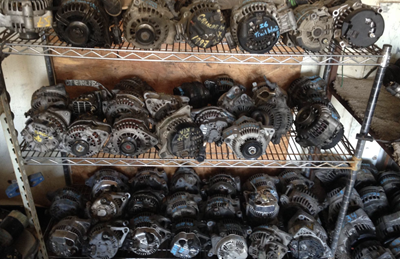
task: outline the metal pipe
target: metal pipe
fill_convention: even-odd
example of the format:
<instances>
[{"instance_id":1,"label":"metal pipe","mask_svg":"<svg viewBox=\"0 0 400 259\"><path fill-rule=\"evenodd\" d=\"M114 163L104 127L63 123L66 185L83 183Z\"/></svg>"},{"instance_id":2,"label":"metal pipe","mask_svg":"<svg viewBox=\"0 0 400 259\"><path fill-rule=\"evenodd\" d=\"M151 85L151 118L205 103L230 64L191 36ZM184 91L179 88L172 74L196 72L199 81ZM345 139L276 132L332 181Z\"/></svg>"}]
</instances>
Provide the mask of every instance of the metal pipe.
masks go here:
<instances>
[{"instance_id":1,"label":"metal pipe","mask_svg":"<svg viewBox=\"0 0 400 259\"><path fill-rule=\"evenodd\" d=\"M383 57L379 58L378 63L380 64L372 87L368 103L366 109L365 114L361 128L360 133L360 137L358 140L353 160L357 161L357 165L351 173L350 178L346 186L342 202L341 207L332 236L331 248L332 254L332 258L334 258L338 243L339 237L343 223L345 218L351 195L356 179L357 172L360 168L362 155L365 147L366 140L366 134L368 134L375 109L379 94L382 84L384 75L389 62L390 57L391 45L384 45L382 51Z\"/></svg>"}]
</instances>

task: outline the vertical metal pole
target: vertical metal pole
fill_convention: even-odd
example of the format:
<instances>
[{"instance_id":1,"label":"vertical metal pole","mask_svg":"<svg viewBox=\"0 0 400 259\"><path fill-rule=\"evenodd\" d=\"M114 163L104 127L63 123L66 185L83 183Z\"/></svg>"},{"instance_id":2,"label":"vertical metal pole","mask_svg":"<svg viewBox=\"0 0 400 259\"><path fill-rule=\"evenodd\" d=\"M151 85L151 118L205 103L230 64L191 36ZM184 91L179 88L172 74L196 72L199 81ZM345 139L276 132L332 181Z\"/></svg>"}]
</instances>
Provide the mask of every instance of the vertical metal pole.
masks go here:
<instances>
[{"instance_id":1,"label":"vertical metal pole","mask_svg":"<svg viewBox=\"0 0 400 259\"><path fill-rule=\"evenodd\" d=\"M46 68L49 84L50 85L56 85L56 78L54 70L53 61L52 57L48 56L44 56ZM63 170L65 182L68 187L72 184L71 173L71 169L69 165L63 164ZM42 37L43 41L47 43L47 39L46 34L43 34ZM66 157L68 155L64 152L60 152L62 157ZM43 47L44 52L45 52L49 51L47 47Z\"/></svg>"},{"instance_id":2,"label":"vertical metal pole","mask_svg":"<svg viewBox=\"0 0 400 259\"><path fill-rule=\"evenodd\" d=\"M4 89L3 90L0 96L0 119L9 153L21 196L23 204L25 209L26 215L35 229L37 238L39 239L39 249L38 258L43 259L48 259L47 251L38 218L29 182L24 165L18 139L17 136L12 117L11 111L7 97L6 89L3 72L0 65L0 89Z\"/></svg>"},{"instance_id":3,"label":"vertical metal pole","mask_svg":"<svg viewBox=\"0 0 400 259\"><path fill-rule=\"evenodd\" d=\"M354 166L350 175L350 178L346 186L340 210L334 231L332 236L332 240L331 247L333 258L334 258L338 242L339 237L349 203L351 195L356 179L357 172L361 166L361 160L367 139L368 134L373 116L380 91L383 80L390 58L391 45L384 45L382 51L383 57L379 58L378 61L379 65L372 88L366 109L365 114L361 128L353 160L356 161L356 165Z\"/></svg>"}]
</instances>

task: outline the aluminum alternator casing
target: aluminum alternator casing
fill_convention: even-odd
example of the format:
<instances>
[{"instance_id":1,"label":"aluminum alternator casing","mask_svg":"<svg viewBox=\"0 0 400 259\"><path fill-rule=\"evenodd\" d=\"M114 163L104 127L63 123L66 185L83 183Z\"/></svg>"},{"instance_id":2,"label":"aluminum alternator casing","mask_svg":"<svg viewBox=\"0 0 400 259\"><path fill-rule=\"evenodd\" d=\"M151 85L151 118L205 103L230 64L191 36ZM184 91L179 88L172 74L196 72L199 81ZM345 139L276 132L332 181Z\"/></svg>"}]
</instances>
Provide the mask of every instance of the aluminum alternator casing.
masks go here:
<instances>
[{"instance_id":1,"label":"aluminum alternator casing","mask_svg":"<svg viewBox=\"0 0 400 259\"><path fill-rule=\"evenodd\" d=\"M336 222L341 206L344 194L345 188L341 187L338 187L327 193L327 204L329 204L329 210L328 208L329 213L328 220L329 224L333 224ZM347 213L352 212L360 208L364 208L364 205L362 200L359 194L356 190L353 190L350 198Z\"/></svg>"},{"instance_id":2,"label":"aluminum alternator casing","mask_svg":"<svg viewBox=\"0 0 400 259\"><path fill-rule=\"evenodd\" d=\"M249 255L253 257L253 259L266 258L282 259L288 251L288 245L293 237L289 234L281 230L275 225L261 225L253 229L253 230L249 237L250 242L249 247Z\"/></svg>"},{"instance_id":3,"label":"aluminum alternator casing","mask_svg":"<svg viewBox=\"0 0 400 259\"><path fill-rule=\"evenodd\" d=\"M324 186L328 186L336 181L336 179L338 179L344 176L347 177L350 175L350 170L348 169L319 169L314 171L317 178L321 181Z\"/></svg>"},{"instance_id":4,"label":"aluminum alternator casing","mask_svg":"<svg viewBox=\"0 0 400 259\"><path fill-rule=\"evenodd\" d=\"M205 226L204 226L203 222L199 222L189 218L185 218L176 221L172 226L172 231L174 235L171 241L170 247L170 251L174 256L179 258L186 259L192 258L199 254L203 247L208 242L210 238L201 231Z\"/></svg>"},{"instance_id":5,"label":"aluminum alternator casing","mask_svg":"<svg viewBox=\"0 0 400 259\"><path fill-rule=\"evenodd\" d=\"M193 110L191 114L193 121L198 124L203 133L204 137L204 142L213 143L215 142L219 147L223 143L222 132L223 130L231 125L235 120L235 116L229 112L222 108L214 106L208 106L197 110Z\"/></svg>"},{"instance_id":6,"label":"aluminum alternator casing","mask_svg":"<svg viewBox=\"0 0 400 259\"><path fill-rule=\"evenodd\" d=\"M134 157L147 152L150 149L158 144L158 140L155 134L152 133L149 128L148 118L138 115L131 114L127 114L115 119L110 137L104 148L104 152L109 153L116 155L122 155L130 157Z\"/></svg>"},{"instance_id":7,"label":"aluminum alternator casing","mask_svg":"<svg viewBox=\"0 0 400 259\"><path fill-rule=\"evenodd\" d=\"M357 245L352 253L354 259L395 259L394 255L392 253L389 249L385 248L381 245L379 241L375 240L364 240L359 244Z\"/></svg>"},{"instance_id":8,"label":"aluminum alternator casing","mask_svg":"<svg viewBox=\"0 0 400 259\"><path fill-rule=\"evenodd\" d=\"M180 41L184 39L191 47L209 48L214 46L221 42L225 36L226 26L225 18L221 11L217 2L210 0L201 1L199 0L191 1L187 7L183 7L180 11L181 15L181 20L176 24L177 34L177 39Z\"/></svg>"},{"instance_id":9,"label":"aluminum alternator casing","mask_svg":"<svg viewBox=\"0 0 400 259\"><path fill-rule=\"evenodd\" d=\"M88 234L88 250L87 252L90 257L94 259L111 259L117 254L118 250L123 244L126 238L129 233L128 222L122 221L113 221L115 222L99 223L91 228Z\"/></svg>"},{"instance_id":10,"label":"aluminum alternator casing","mask_svg":"<svg viewBox=\"0 0 400 259\"><path fill-rule=\"evenodd\" d=\"M336 256L345 255L349 255L352 250L353 250L355 245L362 239L376 239L375 227L370 219L363 209L359 209L355 211L346 215L343 226L340 233L338 245L336 253Z\"/></svg>"},{"instance_id":11,"label":"aluminum alternator casing","mask_svg":"<svg viewBox=\"0 0 400 259\"><path fill-rule=\"evenodd\" d=\"M179 167L175 172L172 177L170 183L170 192L173 193L180 191L184 191L189 193L196 194L200 193L201 186L202 182L199 176L193 168L187 167Z\"/></svg>"},{"instance_id":12,"label":"aluminum alternator casing","mask_svg":"<svg viewBox=\"0 0 400 259\"><path fill-rule=\"evenodd\" d=\"M70 123L71 117L71 112L68 110L62 110L54 108L50 108L45 111L38 113L31 118L27 120L25 128L21 132L21 134L24 139L29 147L33 150L40 152L44 152L51 151L57 148L62 140L63 135L67 128Z\"/></svg>"},{"instance_id":13,"label":"aluminum alternator casing","mask_svg":"<svg viewBox=\"0 0 400 259\"><path fill-rule=\"evenodd\" d=\"M151 116L156 122L160 122L166 119L170 116L189 104L190 98L185 96L169 95L161 93L151 92L145 92L144 96L146 107Z\"/></svg>"},{"instance_id":14,"label":"aluminum alternator casing","mask_svg":"<svg viewBox=\"0 0 400 259\"><path fill-rule=\"evenodd\" d=\"M50 28L53 22L53 17L52 12L49 8L53 5L53 0L2 0L0 4L0 26L19 33L19 37L24 40L38 39L40 31Z\"/></svg>"},{"instance_id":15,"label":"aluminum alternator casing","mask_svg":"<svg viewBox=\"0 0 400 259\"><path fill-rule=\"evenodd\" d=\"M51 107L60 109L64 109L68 107L69 97L68 93L66 92L64 84L58 84L54 86L44 86L37 90L32 94L31 103L31 108L24 116L33 116L38 113L45 111Z\"/></svg>"},{"instance_id":16,"label":"aluminum alternator casing","mask_svg":"<svg viewBox=\"0 0 400 259\"><path fill-rule=\"evenodd\" d=\"M58 256L69 257L81 251L84 241L84 237L89 229L91 225L90 220L85 219L81 219L77 217L69 217L64 218L56 224L51 229L47 243L50 250Z\"/></svg>"},{"instance_id":17,"label":"aluminum alternator casing","mask_svg":"<svg viewBox=\"0 0 400 259\"><path fill-rule=\"evenodd\" d=\"M287 189L286 194L282 194L280 200L283 207L288 209L295 208L299 208L303 210L309 214L313 216L317 215L321 210L322 212L323 207L318 201L315 195L310 191L306 189L302 188L291 187Z\"/></svg>"},{"instance_id":18,"label":"aluminum alternator casing","mask_svg":"<svg viewBox=\"0 0 400 259\"><path fill-rule=\"evenodd\" d=\"M243 217L242 213L240 209L240 202L239 198L233 198L229 195L225 194L215 194L208 197L204 211L205 218L214 220L218 219L235 218L241 218Z\"/></svg>"},{"instance_id":19,"label":"aluminum alternator casing","mask_svg":"<svg viewBox=\"0 0 400 259\"><path fill-rule=\"evenodd\" d=\"M168 180L166 172L164 170L160 170L160 171L156 168L147 168L139 170L136 174L135 174L133 178L129 180L130 185L131 183L132 191L135 192L141 190L146 190L144 189L150 188L156 190L162 191L165 196L168 192Z\"/></svg>"},{"instance_id":20,"label":"aluminum alternator casing","mask_svg":"<svg viewBox=\"0 0 400 259\"><path fill-rule=\"evenodd\" d=\"M124 35L127 41L133 44L136 48L145 49L159 49L163 43L169 44L173 44L176 34L176 30L173 20L174 16L171 12L164 0L134 0L128 10L127 10L123 19Z\"/></svg>"},{"instance_id":21,"label":"aluminum alternator casing","mask_svg":"<svg viewBox=\"0 0 400 259\"><path fill-rule=\"evenodd\" d=\"M275 184L278 184L278 179L271 177L266 174L257 174L250 177L244 185L244 190L243 194L245 199L246 209L246 214L249 219L251 223L259 222L257 223L265 222L274 218L278 215L279 211L279 197L276 188Z\"/></svg>"},{"instance_id":22,"label":"aluminum alternator casing","mask_svg":"<svg viewBox=\"0 0 400 259\"><path fill-rule=\"evenodd\" d=\"M290 130L293 123L293 115L291 110L287 104L287 95L285 91L275 83L271 83L265 76L264 78L265 82L259 83L253 82L253 98L256 106L255 110L251 115L255 120L262 122L262 124L266 126L270 126L274 127L275 131L274 135L271 140L275 144L279 144L282 137L285 134Z\"/></svg>"},{"instance_id":23,"label":"aluminum alternator casing","mask_svg":"<svg viewBox=\"0 0 400 259\"><path fill-rule=\"evenodd\" d=\"M378 7L366 5L358 0L349 0L342 4L331 8L329 10L334 19L334 38L342 48L349 47L360 47L362 48L372 46L382 35L385 28L385 24L382 15L381 16L382 9Z\"/></svg>"},{"instance_id":24,"label":"aluminum alternator casing","mask_svg":"<svg viewBox=\"0 0 400 259\"><path fill-rule=\"evenodd\" d=\"M286 170L280 173L279 176L283 185L289 188L296 187L294 188L310 189L314 186L314 182L310 180L302 175L302 171L294 169L295 170Z\"/></svg>"},{"instance_id":25,"label":"aluminum alternator casing","mask_svg":"<svg viewBox=\"0 0 400 259\"><path fill-rule=\"evenodd\" d=\"M132 240L132 245L129 247L132 252L141 256L147 256L153 254L157 251L161 244L171 237L171 233L169 229L170 221L169 219L156 214L148 213L141 213L136 215L131 219L130 223L132 231L130 239Z\"/></svg>"},{"instance_id":26,"label":"aluminum alternator casing","mask_svg":"<svg viewBox=\"0 0 400 259\"><path fill-rule=\"evenodd\" d=\"M203 196L207 196L206 195L210 196L214 194L226 194L234 196L238 195L241 189L241 182L239 177L237 176L235 177L229 174L220 174L222 173L214 175L207 180L202 180L205 184L204 188L203 186L202 192Z\"/></svg>"},{"instance_id":27,"label":"aluminum alternator casing","mask_svg":"<svg viewBox=\"0 0 400 259\"><path fill-rule=\"evenodd\" d=\"M204 161L205 157L205 149L203 146L203 141L204 137L200 128L194 123L190 117L190 106L186 105L167 117L157 125L156 134L160 141L159 146L159 154L160 158L172 158L176 157L181 158L194 158L200 162Z\"/></svg>"},{"instance_id":28,"label":"aluminum alternator casing","mask_svg":"<svg viewBox=\"0 0 400 259\"><path fill-rule=\"evenodd\" d=\"M141 190L137 191L131 195L131 196L127 209L129 215L132 216L142 212L151 212L155 213L160 210L161 204L165 197L165 195L163 191L151 189L152 188L148 188Z\"/></svg>"},{"instance_id":29,"label":"aluminum alternator casing","mask_svg":"<svg viewBox=\"0 0 400 259\"><path fill-rule=\"evenodd\" d=\"M88 186L92 189L92 197L96 198L100 194L107 192L125 192L129 191L128 178L123 174L115 170L111 169L102 169L95 172L96 173L86 180L85 185Z\"/></svg>"},{"instance_id":30,"label":"aluminum alternator casing","mask_svg":"<svg viewBox=\"0 0 400 259\"><path fill-rule=\"evenodd\" d=\"M112 219L116 218L122 215L126 206L127 206L130 197L130 193L113 193L107 192L100 194L101 195L90 204L90 213L92 217L98 220L103 221L108 221Z\"/></svg>"},{"instance_id":31,"label":"aluminum alternator casing","mask_svg":"<svg viewBox=\"0 0 400 259\"><path fill-rule=\"evenodd\" d=\"M83 198L80 192L74 188L69 187L65 187L48 194L48 199L52 202L49 209L49 213L53 218L57 219L61 219L68 216L75 216L80 215L84 208L84 203Z\"/></svg>"},{"instance_id":32,"label":"aluminum alternator casing","mask_svg":"<svg viewBox=\"0 0 400 259\"><path fill-rule=\"evenodd\" d=\"M226 92L230 90L233 86L237 85L235 81L227 75L220 75L212 79L205 80L204 82L204 86L208 89L209 89L211 98L210 103L213 105L217 105L217 103L220 97Z\"/></svg>"},{"instance_id":33,"label":"aluminum alternator casing","mask_svg":"<svg viewBox=\"0 0 400 259\"><path fill-rule=\"evenodd\" d=\"M166 201L166 215L173 220L180 218L196 218L199 213L199 208L198 204L202 199L199 194L191 194L186 192L180 191L181 192L176 192L169 196Z\"/></svg>"},{"instance_id":34,"label":"aluminum alternator casing","mask_svg":"<svg viewBox=\"0 0 400 259\"><path fill-rule=\"evenodd\" d=\"M139 116L139 118L148 117L149 112L146 109L143 97L139 94L134 91L126 91L117 89L113 94L112 98L102 101L102 107L103 113L107 120L110 124L114 124L114 120L122 115L128 115Z\"/></svg>"},{"instance_id":35,"label":"aluminum alternator casing","mask_svg":"<svg viewBox=\"0 0 400 259\"><path fill-rule=\"evenodd\" d=\"M332 256L331 251L327 243L328 236L325 230L321 225L314 217L307 213L299 209L288 222L288 233L294 237L289 244L289 248L292 254L293 258L300 259L304 258L315 259L330 257Z\"/></svg>"},{"instance_id":36,"label":"aluminum alternator casing","mask_svg":"<svg viewBox=\"0 0 400 259\"><path fill-rule=\"evenodd\" d=\"M380 186L366 186L359 191L360 196L364 205L364 210L372 221L374 221L382 215L386 214L390 210L389 203L383 188Z\"/></svg>"},{"instance_id":37,"label":"aluminum alternator casing","mask_svg":"<svg viewBox=\"0 0 400 259\"><path fill-rule=\"evenodd\" d=\"M85 156L92 156L98 154L101 150L108 139L111 132L111 126L107 123L103 122L95 116L83 114L76 120L70 124L67 130L63 135L63 140L60 144L60 148L61 150L78 157Z\"/></svg>"},{"instance_id":38,"label":"aluminum alternator casing","mask_svg":"<svg viewBox=\"0 0 400 259\"><path fill-rule=\"evenodd\" d=\"M301 5L295 8L293 11L297 21L297 29L284 34L284 38L283 42L290 47L299 46L306 50L318 52L323 50L330 45L333 35L333 25L334 21L332 15L328 12L328 8L322 5L322 2L317 2L310 5Z\"/></svg>"},{"instance_id":39,"label":"aluminum alternator casing","mask_svg":"<svg viewBox=\"0 0 400 259\"><path fill-rule=\"evenodd\" d=\"M392 243L393 246L393 240L399 237L400 237L400 212L396 212L388 215L385 215L379 218L376 223L376 229L377 235L379 239L383 244Z\"/></svg>"},{"instance_id":40,"label":"aluminum alternator casing","mask_svg":"<svg viewBox=\"0 0 400 259\"><path fill-rule=\"evenodd\" d=\"M296 29L297 25L293 12L291 9L278 10L274 3L269 1L255 1L244 1L239 5L235 6L232 10L230 25L230 32L226 34L226 36L229 46L233 48L238 45L241 49L251 53L259 53L261 54L270 51L277 42L281 34Z\"/></svg>"},{"instance_id":41,"label":"aluminum alternator casing","mask_svg":"<svg viewBox=\"0 0 400 259\"><path fill-rule=\"evenodd\" d=\"M329 149L335 146L342 138L344 134L344 130L343 125L331 110L326 106L322 104L311 104L301 109L296 117L295 124L297 132L296 141L298 143L303 147L315 146L324 149Z\"/></svg>"},{"instance_id":42,"label":"aluminum alternator casing","mask_svg":"<svg viewBox=\"0 0 400 259\"><path fill-rule=\"evenodd\" d=\"M225 110L238 117L241 115L246 114L250 112L254 109L254 100L245 93L246 89L242 86L240 86L236 85L236 86L231 87L226 93L222 94L218 101L217 105L225 109Z\"/></svg>"},{"instance_id":43,"label":"aluminum alternator casing","mask_svg":"<svg viewBox=\"0 0 400 259\"><path fill-rule=\"evenodd\" d=\"M253 119L246 116L242 116L234 122L232 126L228 128L223 131L223 137L225 140L225 142L233 152L238 158L247 159L256 159L265 154L267 148L269 143L275 132L274 128L269 126L265 126L258 122Z\"/></svg>"},{"instance_id":44,"label":"aluminum alternator casing","mask_svg":"<svg viewBox=\"0 0 400 259\"><path fill-rule=\"evenodd\" d=\"M212 233L211 238L212 248L209 250L208 255L210 257L216 255L220 259L246 259L248 255L248 248L246 239L249 234L251 234L251 228L241 225L238 221L227 219L217 222L211 221L207 222L207 226L208 226Z\"/></svg>"}]
</instances>

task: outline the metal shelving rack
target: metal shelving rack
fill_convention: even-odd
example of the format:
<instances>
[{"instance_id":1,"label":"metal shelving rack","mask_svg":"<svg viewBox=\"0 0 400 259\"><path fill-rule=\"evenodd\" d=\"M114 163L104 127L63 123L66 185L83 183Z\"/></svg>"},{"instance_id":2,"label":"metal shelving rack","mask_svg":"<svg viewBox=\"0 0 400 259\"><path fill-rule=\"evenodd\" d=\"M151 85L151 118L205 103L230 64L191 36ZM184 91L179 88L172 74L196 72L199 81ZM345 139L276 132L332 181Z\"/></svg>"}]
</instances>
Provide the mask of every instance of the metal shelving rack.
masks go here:
<instances>
[{"instance_id":1,"label":"metal shelving rack","mask_svg":"<svg viewBox=\"0 0 400 259\"><path fill-rule=\"evenodd\" d=\"M391 46L386 44L382 49L375 46L363 49L342 49L332 42L330 47L320 52L311 52L296 48L287 47L280 42L267 54L250 54L242 52L239 48L232 49L224 42L210 49L194 49L183 43L177 43L173 45L164 45L158 50L146 50L136 49L126 42L120 45L113 45L109 49L101 48L78 48L69 46L59 41L53 30L48 30L39 40L25 41L18 39L17 34L6 29L0 32L0 40L1 60L10 55L32 55L45 57L50 83L54 83L52 76L51 57L115 60L128 61L157 62L186 62L209 63L244 64L306 65L326 65L324 76L326 80L329 76L332 66L345 65L378 66L377 72L370 96L356 149L353 148L345 138L334 148L326 151L322 151L316 148L300 148L294 143L295 135L293 130L286 135L279 145L270 144L264 156L257 160L249 161L237 159L226 146L219 147L212 145L207 146L208 157L202 164L190 159L159 159L155 148L136 158L128 158L103 154L88 158L79 158L67 156L59 152L40 153L32 151L23 143L18 143L17 137L7 96L3 72L0 68L0 119L25 208L27 214L36 230L40 243L39 259L49 259L38 219L24 165L85 165L108 166L112 165L125 166L150 166L173 167L181 165L195 167L244 167L267 168L347 168L352 170L345 192L335 230L332 235L331 250L335 252L340 232L356 177L356 173L360 169L365 142L371 139L368 134L378 95L390 56Z\"/></svg>"}]
</instances>

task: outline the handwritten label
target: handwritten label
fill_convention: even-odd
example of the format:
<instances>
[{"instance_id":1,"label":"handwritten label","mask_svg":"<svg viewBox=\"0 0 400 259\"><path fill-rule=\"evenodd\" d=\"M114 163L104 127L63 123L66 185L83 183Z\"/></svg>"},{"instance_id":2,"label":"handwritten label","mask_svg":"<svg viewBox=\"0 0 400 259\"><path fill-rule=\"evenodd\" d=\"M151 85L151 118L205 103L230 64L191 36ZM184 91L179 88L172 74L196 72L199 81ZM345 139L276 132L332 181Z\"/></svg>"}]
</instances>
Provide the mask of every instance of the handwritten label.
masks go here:
<instances>
[{"instance_id":1,"label":"handwritten label","mask_svg":"<svg viewBox=\"0 0 400 259\"><path fill-rule=\"evenodd\" d=\"M278 35L276 36L279 36L279 27L277 26L272 27L272 26L266 28L266 27L261 28L261 26L260 27L260 29L253 35L257 38L261 37L274 33L278 32L277 33ZM264 26L266 24L264 23L260 25L262 25Z\"/></svg>"}]
</instances>

